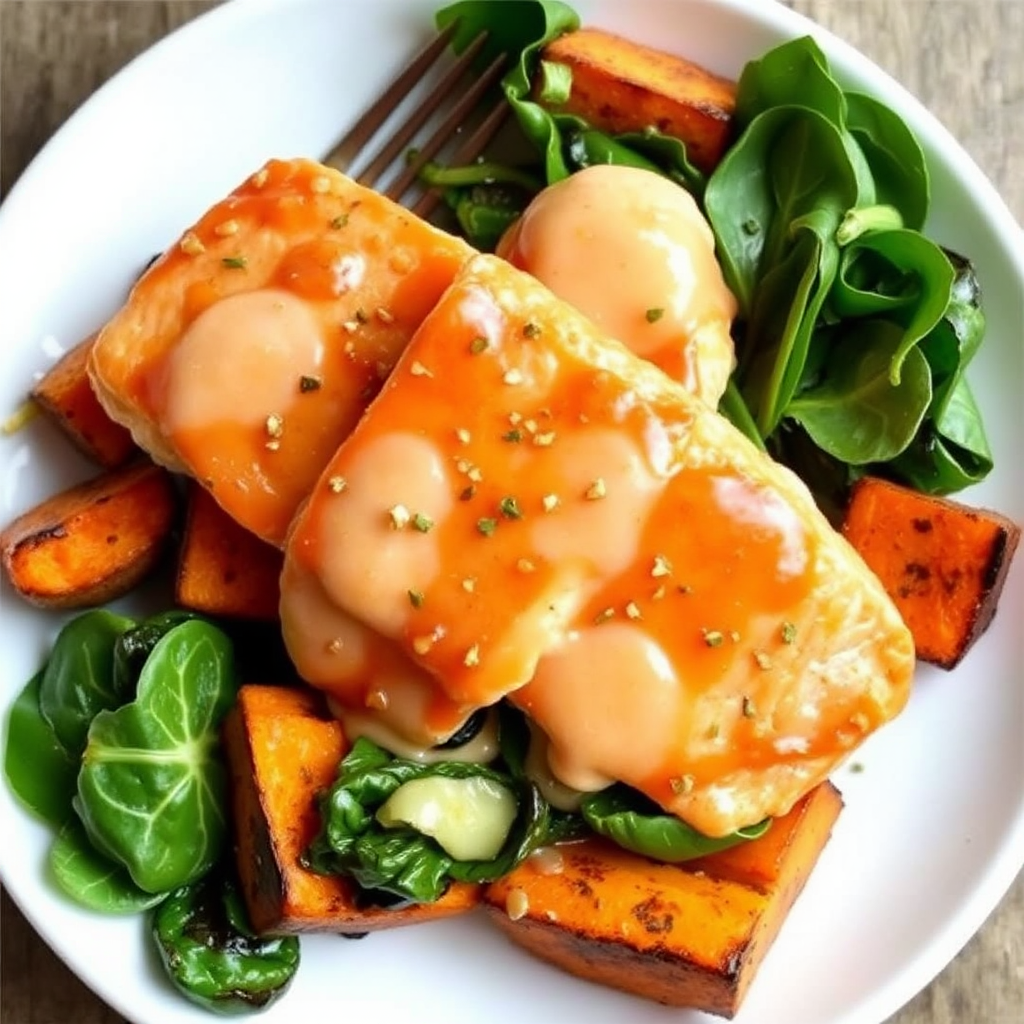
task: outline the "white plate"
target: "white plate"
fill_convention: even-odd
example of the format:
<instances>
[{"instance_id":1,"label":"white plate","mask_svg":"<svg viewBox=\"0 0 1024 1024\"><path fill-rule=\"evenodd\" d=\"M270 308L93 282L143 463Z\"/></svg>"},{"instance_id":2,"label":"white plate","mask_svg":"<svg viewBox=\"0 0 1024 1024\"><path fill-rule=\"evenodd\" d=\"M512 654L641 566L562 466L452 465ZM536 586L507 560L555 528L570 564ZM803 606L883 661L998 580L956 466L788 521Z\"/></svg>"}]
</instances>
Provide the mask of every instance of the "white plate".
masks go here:
<instances>
[{"instance_id":1,"label":"white plate","mask_svg":"<svg viewBox=\"0 0 1024 1024\"><path fill-rule=\"evenodd\" d=\"M412 0L245 0L215 11L153 48L98 93L48 145L0 210L0 414L13 410L37 373L113 311L138 268L205 208L269 157L322 153L430 32L430 6ZM941 971L994 907L1024 860L1024 690L1019 681L1024 600L1024 558L1013 570L994 627L953 675L922 668L911 707L863 750L864 773L837 778L848 804L826 853L766 962L741 1015L745 1024L877 1024ZM641 0L578 3L588 21L681 51L728 75L781 39L813 30L847 81L882 96L912 124L924 142L935 177L934 235L975 259L988 300L990 336L972 371L997 459L997 471L968 498L1024 520L1024 482L1018 448L1024 433L1019 387L1024 371L1019 319L1024 303L1024 248L1011 216L974 165L919 105L868 61L786 9L760 0L695 0L687 5ZM348 942L331 936L303 940L303 965L289 996L263 1018L270 1024L323 1014L455 1024L569 1020L696 1023L700 1014L670 1010L567 978L512 948L483 920L476 917ZM207 1021L211 1019L169 991L144 939L141 921L100 918L72 908L46 885L43 869L49 836L0 789L3 820L0 866L3 881L36 928L81 977L120 1012L139 1024ZM0 443L0 517L2 521L91 470L42 422ZM22 605L5 589L0 639L0 701L5 707L39 663L57 622Z\"/></svg>"}]
</instances>

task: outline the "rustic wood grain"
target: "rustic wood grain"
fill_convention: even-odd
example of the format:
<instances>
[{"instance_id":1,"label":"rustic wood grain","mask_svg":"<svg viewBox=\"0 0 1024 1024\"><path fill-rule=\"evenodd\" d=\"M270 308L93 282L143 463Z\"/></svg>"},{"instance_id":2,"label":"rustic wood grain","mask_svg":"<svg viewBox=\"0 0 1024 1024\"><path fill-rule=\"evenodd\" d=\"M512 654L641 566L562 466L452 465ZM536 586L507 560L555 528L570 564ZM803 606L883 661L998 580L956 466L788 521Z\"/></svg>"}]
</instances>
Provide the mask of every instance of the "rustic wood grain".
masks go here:
<instances>
[{"instance_id":1,"label":"rustic wood grain","mask_svg":"<svg viewBox=\"0 0 1024 1024\"><path fill-rule=\"evenodd\" d=\"M860 48L905 84L937 114L999 188L1019 222L1024 222L1024 65L1020 50L1024 35L1024 1L1013 0L785 0ZM150 43L215 4L193 0L0 0L0 195L4 194L42 145L89 94ZM976 938L930 987L894 1016L888 1024L1022 1024L1024 1020L1024 881L1022 877ZM0 1020L9 1024L122 1024L123 1020L86 989L41 942L4 892L0 909Z\"/></svg>"}]
</instances>

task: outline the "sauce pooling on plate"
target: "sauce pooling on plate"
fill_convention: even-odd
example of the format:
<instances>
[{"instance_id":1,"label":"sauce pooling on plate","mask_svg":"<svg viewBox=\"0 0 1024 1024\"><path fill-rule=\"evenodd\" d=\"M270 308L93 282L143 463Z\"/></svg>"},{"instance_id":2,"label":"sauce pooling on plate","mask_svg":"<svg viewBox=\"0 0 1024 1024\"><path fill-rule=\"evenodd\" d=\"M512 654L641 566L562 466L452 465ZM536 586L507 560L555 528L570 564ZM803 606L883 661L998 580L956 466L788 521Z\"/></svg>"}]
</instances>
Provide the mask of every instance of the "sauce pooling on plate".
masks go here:
<instances>
[{"instance_id":1,"label":"sauce pooling on plate","mask_svg":"<svg viewBox=\"0 0 1024 1024\"><path fill-rule=\"evenodd\" d=\"M533 276L638 355L655 363L713 408L717 406L733 367L734 351L729 328L738 308L714 256L714 234L693 199L683 188L651 171L603 164L583 170L541 192L500 242L497 254Z\"/></svg>"}]
</instances>

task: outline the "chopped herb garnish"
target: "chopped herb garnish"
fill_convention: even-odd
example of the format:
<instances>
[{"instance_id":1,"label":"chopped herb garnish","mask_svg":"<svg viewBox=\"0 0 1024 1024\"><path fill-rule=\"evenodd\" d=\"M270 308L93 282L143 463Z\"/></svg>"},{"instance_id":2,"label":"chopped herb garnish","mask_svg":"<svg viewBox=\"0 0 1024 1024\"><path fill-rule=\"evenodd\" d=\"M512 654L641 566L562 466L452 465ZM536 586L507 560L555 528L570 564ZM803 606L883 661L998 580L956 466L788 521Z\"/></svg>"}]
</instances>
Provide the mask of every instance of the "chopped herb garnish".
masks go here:
<instances>
[{"instance_id":1,"label":"chopped herb garnish","mask_svg":"<svg viewBox=\"0 0 1024 1024\"><path fill-rule=\"evenodd\" d=\"M485 536L492 536L498 527L498 519L488 517L478 519L476 524L478 532Z\"/></svg>"},{"instance_id":2,"label":"chopped herb garnish","mask_svg":"<svg viewBox=\"0 0 1024 1024\"><path fill-rule=\"evenodd\" d=\"M486 337L480 336L476 336L470 343L469 348L470 354L477 355L481 354L489 348L489 341Z\"/></svg>"},{"instance_id":3,"label":"chopped herb garnish","mask_svg":"<svg viewBox=\"0 0 1024 1024\"><path fill-rule=\"evenodd\" d=\"M724 636L720 630L710 630L706 629L701 632L705 643L708 647L720 647L724 640Z\"/></svg>"},{"instance_id":4,"label":"chopped herb garnish","mask_svg":"<svg viewBox=\"0 0 1024 1024\"><path fill-rule=\"evenodd\" d=\"M660 307L653 307L646 310L645 317L648 323L654 324L663 317L665 312L664 308Z\"/></svg>"},{"instance_id":5,"label":"chopped herb garnish","mask_svg":"<svg viewBox=\"0 0 1024 1024\"><path fill-rule=\"evenodd\" d=\"M233 257L223 257L222 262L223 266L230 269L245 269L247 266L247 259L243 256L235 256Z\"/></svg>"},{"instance_id":6,"label":"chopped herb garnish","mask_svg":"<svg viewBox=\"0 0 1024 1024\"><path fill-rule=\"evenodd\" d=\"M532 339L540 335L541 329L539 325L533 321L529 321L522 327L522 333L525 338Z\"/></svg>"},{"instance_id":7,"label":"chopped herb garnish","mask_svg":"<svg viewBox=\"0 0 1024 1024\"><path fill-rule=\"evenodd\" d=\"M521 519L523 514L515 497L508 496L501 499L499 507L503 516L509 519Z\"/></svg>"},{"instance_id":8,"label":"chopped herb garnish","mask_svg":"<svg viewBox=\"0 0 1024 1024\"><path fill-rule=\"evenodd\" d=\"M788 644L792 644L796 638L796 626L791 622L787 622L782 623L781 631L781 635L783 643Z\"/></svg>"},{"instance_id":9,"label":"chopped herb garnish","mask_svg":"<svg viewBox=\"0 0 1024 1024\"><path fill-rule=\"evenodd\" d=\"M307 393L319 390L322 386L322 379L316 376L306 375L300 376L299 387L300 393Z\"/></svg>"},{"instance_id":10,"label":"chopped herb garnish","mask_svg":"<svg viewBox=\"0 0 1024 1024\"><path fill-rule=\"evenodd\" d=\"M469 501L476 495L476 487L473 483L463 488L459 495L459 500L464 501Z\"/></svg>"},{"instance_id":11,"label":"chopped herb garnish","mask_svg":"<svg viewBox=\"0 0 1024 1024\"><path fill-rule=\"evenodd\" d=\"M502 440L512 443L521 443L523 439L522 433L519 429L515 428L502 435Z\"/></svg>"},{"instance_id":12,"label":"chopped herb garnish","mask_svg":"<svg viewBox=\"0 0 1024 1024\"><path fill-rule=\"evenodd\" d=\"M864 772L864 765L859 762L852 762L849 767L850 772L857 774Z\"/></svg>"},{"instance_id":13,"label":"chopped herb garnish","mask_svg":"<svg viewBox=\"0 0 1024 1024\"><path fill-rule=\"evenodd\" d=\"M411 521L413 528L422 533L427 533L434 527L435 521L429 516L421 512L416 512L412 517Z\"/></svg>"},{"instance_id":14,"label":"chopped herb garnish","mask_svg":"<svg viewBox=\"0 0 1024 1024\"><path fill-rule=\"evenodd\" d=\"M336 230L346 226L349 220L349 216L347 213L335 217L328 223L331 228Z\"/></svg>"},{"instance_id":15,"label":"chopped herb garnish","mask_svg":"<svg viewBox=\"0 0 1024 1024\"><path fill-rule=\"evenodd\" d=\"M410 603L416 609L422 608L425 601L425 596L422 591L415 589L409 589L407 593Z\"/></svg>"},{"instance_id":16,"label":"chopped herb garnish","mask_svg":"<svg viewBox=\"0 0 1024 1024\"><path fill-rule=\"evenodd\" d=\"M753 718L756 714L756 707L753 701L750 697L744 696L742 704L742 713L744 717Z\"/></svg>"}]
</instances>

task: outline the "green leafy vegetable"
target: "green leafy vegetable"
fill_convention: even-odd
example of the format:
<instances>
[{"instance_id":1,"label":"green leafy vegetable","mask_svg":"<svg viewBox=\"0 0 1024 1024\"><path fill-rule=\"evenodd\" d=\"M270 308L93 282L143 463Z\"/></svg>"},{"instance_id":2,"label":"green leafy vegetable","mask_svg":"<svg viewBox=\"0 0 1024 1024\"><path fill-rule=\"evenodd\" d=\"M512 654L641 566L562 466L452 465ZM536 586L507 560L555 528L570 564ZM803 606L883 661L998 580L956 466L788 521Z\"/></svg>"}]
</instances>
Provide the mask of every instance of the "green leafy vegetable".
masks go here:
<instances>
[{"instance_id":1,"label":"green leafy vegetable","mask_svg":"<svg viewBox=\"0 0 1024 1024\"><path fill-rule=\"evenodd\" d=\"M533 785L473 763L444 762L431 765L395 758L365 738L358 739L340 765L337 780L321 798L322 831L308 851L309 866L323 874L338 873L352 878L365 890L381 890L412 902L433 902L443 894L451 880L485 882L504 876L544 840L548 822L548 808ZM515 794L519 806L514 823L497 856L487 860L455 860L435 840L411 827L387 827L376 816L385 803L406 783L432 778L455 780L484 779Z\"/></svg>"},{"instance_id":2,"label":"green leafy vegetable","mask_svg":"<svg viewBox=\"0 0 1024 1024\"><path fill-rule=\"evenodd\" d=\"M78 782L76 808L96 848L125 866L136 884L148 892L162 892L199 878L220 856L226 837L225 811L226 779L218 748L218 728L234 698L236 684L230 640L215 627L198 620L177 625L156 644L139 677L137 699L115 711L103 711L93 720Z\"/></svg>"},{"instance_id":3,"label":"green leafy vegetable","mask_svg":"<svg viewBox=\"0 0 1024 1024\"><path fill-rule=\"evenodd\" d=\"M85 746L88 727L98 712L118 707L131 697L131 691L119 688L113 669L115 644L122 634L134 625L134 621L105 610L92 610L76 617L63 627L56 640L40 684L39 705L43 718L49 723L58 739L72 757L80 755Z\"/></svg>"},{"instance_id":4,"label":"green leafy vegetable","mask_svg":"<svg viewBox=\"0 0 1024 1024\"><path fill-rule=\"evenodd\" d=\"M127 700L134 695L139 677L145 663L157 642L173 628L183 622L196 618L194 613L181 610L169 610L155 615L121 633L114 644L113 659L114 689Z\"/></svg>"},{"instance_id":5,"label":"green leafy vegetable","mask_svg":"<svg viewBox=\"0 0 1024 1024\"><path fill-rule=\"evenodd\" d=\"M76 789L78 762L69 755L41 713L39 705L40 687L44 672L40 672L26 684L8 713L4 757L4 773L12 792L27 809L55 828L59 828L72 812L72 802Z\"/></svg>"},{"instance_id":6,"label":"green leafy vegetable","mask_svg":"<svg viewBox=\"0 0 1024 1024\"><path fill-rule=\"evenodd\" d=\"M678 863L717 852L759 837L770 827L770 819L720 838L711 838L697 831L675 816L664 814L657 806L629 787L618 784L584 798L581 809L583 817L593 830L629 850L662 862Z\"/></svg>"},{"instance_id":7,"label":"green leafy vegetable","mask_svg":"<svg viewBox=\"0 0 1024 1024\"><path fill-rule=\"evenodd\" d=\"M221 872L214 872L201 881L172 892L153 914L152 935L162 962L172 982L187 998L205 1008L219 1014L239 1014L267 1008L284 994L298 970L301 957L298 937L259 937L252 932L235 881Z\"/></svg>"},{"instance_id":8,"label":"green leafy vegetable","mask_svg":"<svg viewBox=\"0 0 1024 1024\"><path fill-rule=\"evenodd\" d=\"M159 903L165 894L145 892L135 885L125 869L99 853L92 845L81 823L73 816L64 824L51 847L49 857L50 872L58 887L75 902L91 910L103 913L119 915L130 914L145 910Z\"/></svg>"}]
</instances>

